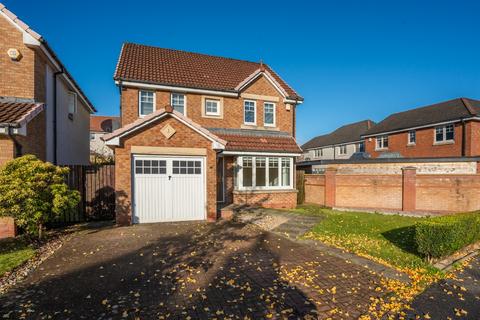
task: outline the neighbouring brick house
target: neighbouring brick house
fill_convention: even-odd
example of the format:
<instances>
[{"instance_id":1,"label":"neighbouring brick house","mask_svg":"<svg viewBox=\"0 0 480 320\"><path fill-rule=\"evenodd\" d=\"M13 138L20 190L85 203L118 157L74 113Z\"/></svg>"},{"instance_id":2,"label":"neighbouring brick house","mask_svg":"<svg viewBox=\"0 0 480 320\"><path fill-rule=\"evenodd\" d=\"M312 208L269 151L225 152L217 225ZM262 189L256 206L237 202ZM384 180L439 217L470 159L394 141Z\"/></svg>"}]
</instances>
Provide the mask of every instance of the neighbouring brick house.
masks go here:
<instances>
[{"instance_id":1,"label":"neighbouring brick house","mask_svg":"<svg viewBox=\"0 0 480 320\"><path fill-rule=\"evenodd\" d=\"M220 208L231 204L291 208L297 204L294 178L295 166L295 157L302 154L295 140L295 110L303 99L276 74L269 66L265 64L134 44L125 44L122 48L114 78L121 91L121 128L103 138L115 151L117 206L117 222L121 224L164 221L216 219Z\"/></svg>"},{"instance_id":2,"label":"neighbouring brick house","mask_svg":"<svg viewBox=\"0 0 480 320\"><path fill-rule=\"evenodd\" d=\"M365 140L365 149L373 158L382 157L429 158L462 157L480 156L480 101L466 98L455 99L398 113L391 115L367 131L363 136Z\"/></svg>"},{"instance_id":3,"label":"neighbouring brick house","mask_svg":"<svg viewBox=\"0 0 480 320\"><path fill-rule=\"evenodd\" d=\"M42 36L38 34L0 3L0 165L18 156L25 154L33 154L41 159L62 165L89 164L89 125L90 113L94 113L94 108L80 88Z\"/></svg>"},{"instance_id":4,"label":"neighbouring brick house","mask_svg":"<svg viewBox=\"0 0 480 320\"><path fill-rule=\"evenodd\" d=\"M315 137L302 145L303 155L303 160L326 160L349 159L354 153L362 153L365 151L363 138L361 136L376 123L370 120L361 121L345 125L328 134Z\"/></svg>"},{"instance_id":5,"label":"neighbouring brick house","mask_svg":"<svg viewBox=\"0 0 480 320\"><path fill-rule=\"evenodd\" d=\"M96 158L100 157L104 159L113 157L113 150L105 144L105 141L101 138L105 135L112 132L120 127L120 117L106 116L96 116L92 115L90 119L90 153L92 162L95 162Z\"/></svg>"}]
</instances>

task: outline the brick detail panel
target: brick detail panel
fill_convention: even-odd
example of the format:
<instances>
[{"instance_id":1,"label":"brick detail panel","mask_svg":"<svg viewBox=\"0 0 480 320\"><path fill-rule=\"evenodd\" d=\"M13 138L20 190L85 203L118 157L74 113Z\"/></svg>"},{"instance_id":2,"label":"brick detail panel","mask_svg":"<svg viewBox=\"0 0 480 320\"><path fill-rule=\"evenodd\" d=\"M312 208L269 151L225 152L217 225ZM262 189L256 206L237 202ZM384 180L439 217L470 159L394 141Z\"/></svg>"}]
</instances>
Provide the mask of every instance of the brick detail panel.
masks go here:
<instances>
[{"instance_id":1,"label":"brick detail panel","mask_svg":"<svg viewBox=\"0 0 480 320\"><path fill-rule=\"evenodd\" d=\"M7 238L15 237L17 233L16 232L16 226L13 218L9 217L0 217L0 239Z\"/></svg>"},{"instance_id":2,"label":"brick detail panel","mask_svg":"<svg viewBox=\"0 0 480 320\"><path fill-rule=\"evenodd\" d=\"M402 189L402 211L414 211L416 208L416 169L412 167L403 168L402 179L403 186Z\"/></svg>"},{"instance_id":3,"label":"brick detail panel","mask_svg":"<svg viewBox=\"0 0 480 320\"><path fill-rule=\"evenodd\" d=\"M281 209L281 208L290 209L295 208L297 204L297 190L291 190L285 191L267 191L263 192L253 191L233 191L233 201L235 205L244 205L256 207L274 208Z\"/></svg>"}]
</instances>

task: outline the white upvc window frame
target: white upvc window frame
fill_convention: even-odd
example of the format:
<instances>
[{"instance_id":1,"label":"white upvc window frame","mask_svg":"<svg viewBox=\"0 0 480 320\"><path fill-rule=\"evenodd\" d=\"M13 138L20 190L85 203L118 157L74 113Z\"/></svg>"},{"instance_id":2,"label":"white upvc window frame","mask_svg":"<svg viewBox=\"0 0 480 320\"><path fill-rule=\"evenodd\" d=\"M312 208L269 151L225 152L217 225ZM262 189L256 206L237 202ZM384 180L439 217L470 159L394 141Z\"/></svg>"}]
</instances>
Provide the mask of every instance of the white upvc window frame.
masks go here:
<instances>
[{"instance_id":1,"label":"white upvc window frame","mask_svg":"<svg viewBox=\"0 0 480 320\"><path fill-rule=\"evenodd\" d=\"M237 168L235 178L236 176L236 190L245 191L249 191L262 190L266 191L271 190L290 190L294 188L294 178L293 174L294 170L293 164L293 157L269 156L238 156L236 160L236 164ZM265 182L266 186L256 186L256 163L257 157L264 158L266 163L265 170ZM245 157L251 158L252 164L252 186L243 187L243 158ZM269 186L269 168L270 158L278 158L278 168L279 186ZM288 159L289 163L290 172L289 173L289 185L285 186L282 185L283 183L282 169L283 165L282 159Z\"/></svg>"},{"instance_id":2,"label":"white upvc window frame","mask_svg":"<svg viewBox=\"0 0 480 320\"><path fill-rule=\"evenodd\" d=\"M314 157L317 158L323 157L323 148L318 148L320 149L314 149Z\"/></svg>"},{"instance_id":3,"label":"white upvc window frame","mask_svg":"<svg viewBox=\"0 0 480 320\"><path fill-rule=\"evenodd\" d=\"M452 123L443 125L439 126L436 126L434 129L434 144L445 144L454 143L455 139L455 125ZM451 139L447 139L447 127L451 127L452 128L453 138ZM437 140L437 131L438 129L442 130L442 140Z\"/></svg>"},{"instance_id":4,"label":"white upvc window frame","mask_svg":"<svg viewBox=\"0 0 480 320\"><path fill-rule=\"evenodd\" d=\"M416 130L411 130L407 132L407 145L409 145L411 146L416 144ZM412 133L413 135L413 142L412 139Z\"/></svg>"},{"instance_id":5,"label":"white upvc window frame","mask_svg":"<svg viewBox=\"0 0 480 320\"><path fill-rule=\"evenodd\" d=\"M185 93L179 92L171 92L170 97L170 103L174 110L175 110L175 107L173 102L174 96L175 95L179 95L183 96L183 103L184 101L183 110L184 110L183 115L186 116L187 116L187 96Z\"/></svg>"},{"instance_id":6,"label":"white upvc window frame","mask_svg":"<svg viewBox=\"0 0 480 320\"><path fill-rule=\"evenodd\" d=\"M339 149L338 155L347 155L348 151L347 149L347 145L340 145L338 151Z\"/></svg>"},{"instance_id":7,"label":"white upvc window frame","mask_svg":"<svg viewBox=\"0 0 480 320\"><path fill-rule=\"evenodd\" d=\"M144 117L148 115L149 114L143 114L142 111L142 93L152 93L153 95L153 107L152 112L153 114L156 110L156 92L151 90L139 90L138 93L138 111L139 117Z\"/></svg>"},{"instance_id":8,"label":"white upvc window frame","mask_svg":"<svg viewBox=\"0 0 480 320\"><path fill-rule=\"evenodd\" d=\"M77 106L78 104L77 99L77 95L75 92L69 91L68 92L68 113L72 115L77 113ZM73 101L73 108L71 111L70 106L70 102Z\"/></svg>"},{"instance_id":9,"label":"white upvc window frame","mask_svg":"<svg viewBox=\"0 0 480 320\"><path fill-rule=\"evenodd\" d=\"M388 142L389 136L387 135L383 135L381 136L377 136L375 142L375 150L388 150ZM387 146L385 148L385 142L384 140L388 141L387 142ZM382 143L379 143L380 142Z\"/></svg>"},{"instance_id":10,"label":"white upvc window frame","mask_svg":"<svg viewBox=\"0 0 480 320\"><path fill-rule=\"evenodd\" d=\"M220 116L220 111L221 105L220 107L221 102L220 99L206 98L205 97L204 106L205 110L204 111L206 116ZM208 111L208 102L215 102L216 104L216 112L212 112Z\"/></svg>"},{"instance_id":11,"label":"white upvc window frame","mask_svg":"<svg viewBox=\"0 0 480 320\"><path fill-rule=\"evenodd\" d=\"M243 107L243 112L244 124L247 125L256 125L257 121L257 117L256 113L257 109L257 104L255 100L244 100ZM246 119L246 106L247 102L249 103L253 103L254 122L247 122Z\"/></svg>"},{"instance_id":12,"label":"white upvc window frame","mask_svg":"<svg viewBox=\"0 0 480 320\"><path fill-rule=\"evenodd\" d=\"M267 127L276 127L276 103L267 101L268 102L264 102L264 126ZM273 123L267 123L265 122L266 116L266 107L267 105L271 105L273 109Z\"/></svg>"}]
</instances>

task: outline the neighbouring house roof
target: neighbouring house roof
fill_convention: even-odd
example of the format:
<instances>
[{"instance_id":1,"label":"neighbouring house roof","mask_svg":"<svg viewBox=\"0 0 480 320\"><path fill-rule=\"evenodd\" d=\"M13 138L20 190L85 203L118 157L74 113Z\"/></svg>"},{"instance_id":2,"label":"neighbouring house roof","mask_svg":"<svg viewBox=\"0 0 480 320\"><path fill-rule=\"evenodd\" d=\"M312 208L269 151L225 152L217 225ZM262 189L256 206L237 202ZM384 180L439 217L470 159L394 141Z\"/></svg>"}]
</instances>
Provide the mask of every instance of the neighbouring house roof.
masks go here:
<instances>
[{"instance_id":1,"label":"neighbouring house roof","mask_svg":"<svg viewBox=\"0 0 480 320\"><path fill-rule=\"evenodd\" d=\"M120 127L120 117L110 116L93 116L93 114L90 118L90 131L95 132L111 132Z\"/></svg>"},{"instance_id":2,"label":"neighbouring house roof","mask_svg":"<svg viewBox=\"0 0 480 320\"><path fill-rule=\"evenodd\" d=\"M289 133L283 132L258 130L240 129L208 128L208 130L227 142L225 149L227 151L258 152L292 153L300 153L302 152L295 140Z\"/></svg>"},{"instance_id":3,"label":"neighbouring house roof","mask_svg":"<svg viewBox=\"0 0 480 320\"><path fill-rule=\"evenodd\" d=\"M355 142L361 140L361 136L370 128L376 124L371 120L364 120L362 121L345 125L328 134L315 137L303 145L302 146L303 150L329 146L333 145L344 144L351 142Z\"/></svg>"},{"instance_id":4,"label":"neighbouring house roof","mask_svg":"<svg viewBox=\"0 0 480 320\"><path fill-rule=\"evenodd\" d=\"M74 79L68 71L44 38L36 32L28 25L16 16L16 15L6 8L4 4L0 3L0 14L6 16L20 31L24 32L37 41L37 44L40 44L46 51L48 58L48 54L54 61L54 64L58 64L58 71L63 71L64 75L67 80L80 95L83 100L87 105L91 112L96 112L95 108L88 98Z\"/></svg>"},{"instance_id":5,"label":"neighbouring house roof","mask_svg":"<svg viewBox=\"0 0 480 320\"><path fill-rule=\"evenodd\" d=\"M393 114L388 117L370 129L365 132L364 136L375 135L381 134L394 131L401 131L413 128L431 125L468 118L480 116L480 101L467 98L459 98L435 104L406 111Z\"/></svg>"},{"instance_id":6,"label":"neighbouring house roof","mask_svg":"<svg viewBox=\"0 0 480 320\"><path fill-rule=\"evenodd\" d=\"M8 126L17 128L22 126L26 124L44 109L44 103L20 102L0 102L0 126Z\"/></svg>"},{"instance_id":7,"label":"neighbouring house roof","mask_svg":"<svg viewBox=\"0 0 480 320\"><path fill-rule=\"evenodd\" d=\"M287 98L302 101L303 99L276 73L266 64L195 53L130 43L125 43L122 48L114 76L115 80L131 81L209 90L214 90L230 92L238 92L245 84L254 79L261 73L266 75L274 81Z\"/></svg>"}]
</instances>

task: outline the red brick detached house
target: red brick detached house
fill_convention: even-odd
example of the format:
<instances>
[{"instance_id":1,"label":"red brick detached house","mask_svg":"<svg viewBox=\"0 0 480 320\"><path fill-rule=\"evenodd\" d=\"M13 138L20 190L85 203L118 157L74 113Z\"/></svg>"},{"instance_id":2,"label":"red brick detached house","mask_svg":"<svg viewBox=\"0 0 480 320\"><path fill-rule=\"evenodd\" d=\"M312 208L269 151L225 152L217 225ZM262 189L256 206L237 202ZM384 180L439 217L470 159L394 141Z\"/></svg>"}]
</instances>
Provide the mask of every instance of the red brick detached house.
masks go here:
<instances>
[{"instance_id":1,"label":"red brick detached house","mask_svg":"<svg viewBox=\"0 0 480 320\"><path fill-rule=\"evenodd\" d=\"M463 157L480 156L480 101L466 98L456 99L391 115L371 128L364 134L366 151L374 158L382 157L428 158L447 157Z\"/></svg>"},{"instance_id":2,"label":"red brick detached house","mask_svg":"<svg viewBox=\"0 0 480 320\"><path fill-rule=\"evenodd\" d=\"M0 3L0 165L18 156L26 154L34 154L40 159L63 165L89 164L89 124L90 114L95 111L93 106L42 36L37 33Z\"/></svg>"},{"instance_id":3,"label":"red brick detached house","mask_svg":"<svg viewBox=\"0 0 480 320\"><path fill-rule=\"evenodd\" d=\"M115 150L116 168L117 220L118 224L169 221L216 219L220 208L229 205L247 205L280 208L292 208L297 204L294 178L295 166L295 157L302 154L295 140L295 109L304 100L266 64L126 43L122 48L114 78L121 91L121 128L104 137L106 143Z\"/></svg>"}]
</instances>

